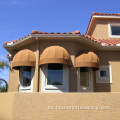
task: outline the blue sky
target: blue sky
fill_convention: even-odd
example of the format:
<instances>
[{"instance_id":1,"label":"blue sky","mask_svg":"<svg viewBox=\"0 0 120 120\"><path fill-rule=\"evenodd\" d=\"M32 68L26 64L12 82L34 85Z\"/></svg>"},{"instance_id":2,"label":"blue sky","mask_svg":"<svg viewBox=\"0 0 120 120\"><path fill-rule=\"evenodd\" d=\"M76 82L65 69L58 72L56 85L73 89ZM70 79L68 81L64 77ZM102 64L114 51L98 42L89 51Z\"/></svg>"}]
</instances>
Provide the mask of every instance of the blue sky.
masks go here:
<instances>
[{"instance_id":1,"label":"blue sky","mask_svg":"<svg viewBox=\"0 0 120 120\"><path fill-rule=\"evenodd\" d=\"M22 37L25 35L29 34L33 30L39 30L45 32L70 32L76 30L80 30L81 33L84 34L87 28L92 11L93 12L115 13L120 13L120 1L118 0L0 0L0 60L7 60L6 58L7 52L3 47L3 43L6 41L14 40ZM5 71L0 72L0 79L1 77L8 81L9 72L8 69L3 70Z\"/></svg>"}]
</instances>

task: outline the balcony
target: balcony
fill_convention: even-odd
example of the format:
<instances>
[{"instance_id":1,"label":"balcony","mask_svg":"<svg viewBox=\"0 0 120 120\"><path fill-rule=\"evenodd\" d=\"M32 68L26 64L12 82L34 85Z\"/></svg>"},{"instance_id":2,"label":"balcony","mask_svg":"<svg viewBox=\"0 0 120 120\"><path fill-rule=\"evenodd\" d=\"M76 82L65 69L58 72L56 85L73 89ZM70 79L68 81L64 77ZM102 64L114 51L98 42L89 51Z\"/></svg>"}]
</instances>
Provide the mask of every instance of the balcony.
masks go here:
<instances>
[{"instance_id":1,"label":"balcony","mask_svg":"<svg viewBox=\"0 0 120 120\"><path fill-rule=\"evenodd\" d=\"M59 93L19 93L15 92L17 93L1 93L0 96L0 107L1 105L0 113L0 120L119 120L120 116L120 92L107 92L91 93Z\"/></svg>"}]
</instances>

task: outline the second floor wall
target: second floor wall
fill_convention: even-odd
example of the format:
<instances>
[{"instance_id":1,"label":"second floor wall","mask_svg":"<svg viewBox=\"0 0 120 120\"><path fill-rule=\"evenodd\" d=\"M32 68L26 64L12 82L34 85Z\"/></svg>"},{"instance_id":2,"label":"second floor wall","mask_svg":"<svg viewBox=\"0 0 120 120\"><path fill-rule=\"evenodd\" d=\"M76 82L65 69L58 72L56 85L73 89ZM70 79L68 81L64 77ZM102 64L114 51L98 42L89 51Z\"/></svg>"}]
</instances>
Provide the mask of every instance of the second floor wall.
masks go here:
<instances>
[{"instance_id":1,"label":"second floor wall","mask_svg":"<svg viewBox=\"0 0 120 120\"><path fill-rule=\"evenodd\" d=\"M107 40L114 39L115 40L119 38L120 38L120 36L117 37L115 36L116 37L112 36L111 38L111 25L115 26L119 26L120 28L120 19L96 19L94 22L93 26L91 30L90 35L91 36L96 39L100 39L103 40L101 39L105 40L103 39Z\"/></svg>"}]
</instances>

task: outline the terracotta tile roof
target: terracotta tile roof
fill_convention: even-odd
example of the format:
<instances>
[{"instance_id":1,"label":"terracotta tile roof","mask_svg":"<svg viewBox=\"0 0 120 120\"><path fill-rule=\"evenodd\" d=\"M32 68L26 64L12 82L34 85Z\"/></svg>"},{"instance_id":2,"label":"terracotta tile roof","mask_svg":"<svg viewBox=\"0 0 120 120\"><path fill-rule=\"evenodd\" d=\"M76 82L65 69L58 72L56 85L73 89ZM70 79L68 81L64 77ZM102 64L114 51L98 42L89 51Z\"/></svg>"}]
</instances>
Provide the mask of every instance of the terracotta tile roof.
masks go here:
<instances>
[{"instance_id":1,"label":"terracotta tile roof","mask_svg":"<svg viewBox=\"0 0 120 120\"><path fill-rule=\"evenodd\" d=\"M99 15L112 16L120 16L120 13L100 13L94 12L93 11L92 16L95 15Z\"/></svg>"},{"instance_id":2,"label":"terracotta tile roof","mask_svg":"<svg viewBox=\"0 0 120 120\"><path fill-rule=\"evenodd\" d=\"M115 46L113 45L117 46L120 46L120 39L96 39L88 35L84 35L85 37L97 43L99 43L103 46Z\"/></svg>"},{"instance_id":3,"label":"terracotta tile roof","mask_svg":"<svg viewBox=\"0 0 120 120\"><path fill-rule=\"evenodd\" d=\"M46 32L42 32L37 30L34 30L33 29L32 34L80 34L80 31L77 30L69 33L63 32L65 33L56 32L58 33L50 32L51 33Z\"/></svg>"},{"instance_id":4,"label":"terracotta tile roof","mask_svg":"<svg viewBox=\"0 0 120 120\"><path fill-rule=\"evenodd\" d=\"M86 34L87 35L82 35L81 36L80 31L75 31L68 33L64 33L56 32L58 33L50 32L52 33L42 32L37 30L33 30L32 33L27 36L24 37L18 40L9 41L4 43L4 45L9 46L13 45L13 44L18 42L19 41L24 39L33 34L49 34L50 35L51 34L56 35L60 34L61 35L66 35L64 34L69 35L74 35L78 34L78 35L88 39L89 40L90 40L95 43L97 44L101 44L103 46L120 46L120 39L114 39L116 40L110 39L96 39Z\"/></svg>"},{"instance_id":5,"label":"terracotta tile roof","mask_svg":"<svg viewBox=\"0 0 120 120\"><path fill-rule=\"evenodd\" d=\"M4 45L8 45L8 46L18 42L19 41L26 38L32 34L29 34L27 35L22 38L15 40L4 42Z\"/></svg>"},{"instance_id":6,"label":"terracotta tile roof","mask_svg":"<svg viewBox=\"0 0 120 120\"><path fill-rule=\"evenodd\" d=\"M23 37L23 38L17 40L7 41L9 42L4 42L4 45L8 45L8 46L13 44L31 35L32 34L55 34L53 35L61 34L59 35L66 34L70 34L75 35L76 34L80 34L80 31L77 30L72 32L67 33L65 32L62 33L58 32L57 33L51 32L50 33L46 32L42 32L37 30L33 30L31 34L28 35Z\"/></svg>"}]
</instances>

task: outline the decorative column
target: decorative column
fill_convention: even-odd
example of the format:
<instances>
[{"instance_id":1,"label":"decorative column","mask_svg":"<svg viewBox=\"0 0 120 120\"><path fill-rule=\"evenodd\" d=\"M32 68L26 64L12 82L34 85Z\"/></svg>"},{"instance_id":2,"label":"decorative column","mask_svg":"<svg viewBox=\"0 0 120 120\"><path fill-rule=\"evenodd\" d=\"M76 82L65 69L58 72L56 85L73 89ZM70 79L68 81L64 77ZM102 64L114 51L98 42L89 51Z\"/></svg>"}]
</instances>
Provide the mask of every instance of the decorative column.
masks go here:
<instances>
[{"instance_id":1,"label":"decorative column","mask_svg":"<svg viewBox=\"0 0 120 120\"><path fill-rule=\"evenodd\" d=\"M95 71L93 71L92 67L90 70L91 82L91 92L94 92L95 90Z\"/></svg>"},{"instance_id":2,"label":"decorative column","mask_svg":"<svg viewBox=\"0 0 120 120\"><path fill-rule=\"evenodd\" d=\"M39 41L37 36L36 41L36 53L35 51L36 57L36 62L34 75L33 88L33 92L38 92L39 88Z\"/></svg>"},{"instance_id":3,"label":"decorative column","mask_svg":"<svg viewBox=\"0 0 120 120\"><path fill-rule=\"evenodd\" d=\"M70 87L69 91L72 92L76 92L77 90L77 74L76 70L78 70L74 67L75 65L75 57L76 56L72 55L71 54L72 66L70 66L69 79L69 89Z\"/></svg>"}]
</instances>

